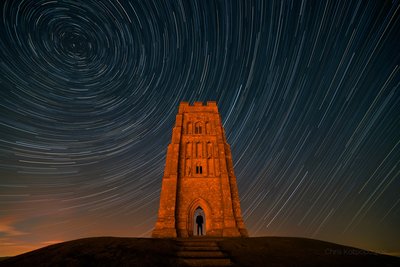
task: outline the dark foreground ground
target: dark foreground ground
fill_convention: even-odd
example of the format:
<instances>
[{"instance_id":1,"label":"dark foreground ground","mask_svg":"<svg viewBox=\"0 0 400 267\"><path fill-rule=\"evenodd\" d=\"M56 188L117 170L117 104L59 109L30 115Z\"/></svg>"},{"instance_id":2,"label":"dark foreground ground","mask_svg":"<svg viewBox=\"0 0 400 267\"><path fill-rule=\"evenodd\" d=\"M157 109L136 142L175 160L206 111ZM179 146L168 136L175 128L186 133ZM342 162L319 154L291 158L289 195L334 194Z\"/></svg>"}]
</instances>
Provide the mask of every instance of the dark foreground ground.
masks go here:
<instances>
[{"instance_id":1,"label":"dark foreground ground","mask_svg":"<svg viewBox=\"0 0 400 267\"><path fill-rule=\"evenodd\" d=\"M6 259L0 261L0 266L123 266L183 266L177 255L179 248L175 239L129 238L102 237L75 240L54 245ZM400 258L378 254L358 249L321 241L302 238L280 237L255 237L253 238L226 238L218 240L218 245L224 253L228 255L235 266L354 266L400 266Z\"/></svg>"}]
</instances>

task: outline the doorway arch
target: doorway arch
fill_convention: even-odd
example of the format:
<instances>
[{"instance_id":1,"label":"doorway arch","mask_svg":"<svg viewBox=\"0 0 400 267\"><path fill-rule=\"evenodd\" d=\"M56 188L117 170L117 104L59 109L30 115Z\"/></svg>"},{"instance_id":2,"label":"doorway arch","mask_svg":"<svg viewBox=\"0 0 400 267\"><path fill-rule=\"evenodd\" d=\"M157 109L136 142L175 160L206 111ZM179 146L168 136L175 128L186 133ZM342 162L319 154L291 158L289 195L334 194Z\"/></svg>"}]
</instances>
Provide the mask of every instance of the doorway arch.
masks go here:
<instances>
[{"instance_id":1,"label":"doorway arch","mask_svg":"<svg viewBox=\"0 0 400 267\"><path fill-rule=\"evenodd\" d=\"M193 218L194 222L193 227L193 236L207 235L206 234L206 223L207 219L205 215L204 211L200 206L195 210ZM201 231L200 235L198 232L199 228L198 230L197 220L197 216L202 216L203 218L203 222Z\"/></svg>"},{"instance_id":2,"label":"doorway arch","mask_svg":"<svg viewBox=\"0 0 400 267\"><path fill-rule=\"evenodd\" d=\"M213 213L211 209L209 204L203 199L201 198L197 198L189 205L187 214L188 216L187 220L188 224L187 225L188 235L190 236L194 236L195 234L193 230L194 230L195 224L195 219L196 211L200 209L203 211L204 215L203 234L204 235L206 235L206 232L210 232L211 229L212 231L212 223ZM196 234L197 236L197 231Z\"/></svg>"}]
</instances>

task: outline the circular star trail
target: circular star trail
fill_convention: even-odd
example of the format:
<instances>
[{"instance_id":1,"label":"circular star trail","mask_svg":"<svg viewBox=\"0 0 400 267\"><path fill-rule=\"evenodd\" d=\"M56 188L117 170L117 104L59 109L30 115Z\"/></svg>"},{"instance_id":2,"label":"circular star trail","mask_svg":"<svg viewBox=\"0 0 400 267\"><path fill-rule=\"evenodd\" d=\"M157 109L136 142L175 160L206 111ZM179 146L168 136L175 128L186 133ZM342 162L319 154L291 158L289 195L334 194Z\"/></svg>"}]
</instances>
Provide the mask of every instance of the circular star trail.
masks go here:
<instances>
[{"instance_id":1,"label":"circular star trail","mask_svg":"<svg viewBox=\"0 0 400 267\"><path fill-rule=\"evenodd\" d=\"M233 156L245 223L251 235L282 235L311 237L391 253L399 251L400 195L400 74L400 1L92 1L6 0L1 2L0 37L0 221L0 255L10 255L55 242L89 236L109 235L124 236L148 236L155 223L166 151L180 101L217 101Z\"/></svg>"}]
</instances>

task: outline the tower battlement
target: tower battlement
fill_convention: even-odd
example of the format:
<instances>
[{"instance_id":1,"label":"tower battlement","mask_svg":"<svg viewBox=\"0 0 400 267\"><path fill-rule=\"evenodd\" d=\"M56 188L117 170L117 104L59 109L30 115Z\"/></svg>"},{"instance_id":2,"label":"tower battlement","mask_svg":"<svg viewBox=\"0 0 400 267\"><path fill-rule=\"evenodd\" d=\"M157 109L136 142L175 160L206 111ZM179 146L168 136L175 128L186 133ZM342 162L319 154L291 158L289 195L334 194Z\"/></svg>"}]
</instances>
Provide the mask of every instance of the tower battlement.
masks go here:
<instances>
[{"instance_id":1,"label":"tower battlement","mask_svg":"<svg viewBox=\"0 0 400 267\"><path fill-rule=\"evenodd\" d=\"M181 102L179 106L179 110L178 113L191 112L210 112L208 111L217 112L218 114L218 109L216 101L207 101L205 105L205 103L200 101L197 101L192 104L191 104L188 102Z\"/></svg>"}]
</instances>

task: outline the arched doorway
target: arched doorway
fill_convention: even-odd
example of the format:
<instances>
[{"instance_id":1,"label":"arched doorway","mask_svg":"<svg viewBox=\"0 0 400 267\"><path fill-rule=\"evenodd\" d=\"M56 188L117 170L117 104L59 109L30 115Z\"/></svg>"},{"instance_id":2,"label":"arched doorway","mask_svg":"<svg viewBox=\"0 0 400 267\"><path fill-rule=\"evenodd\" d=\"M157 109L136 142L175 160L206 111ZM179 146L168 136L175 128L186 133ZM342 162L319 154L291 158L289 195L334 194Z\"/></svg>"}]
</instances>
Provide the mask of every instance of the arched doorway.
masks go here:
<instances>
[{"instance_id":1,"label":"arched doorway","mask_svg":"<svg viewBox=\"0 0 400 267\"><path fill-rule=\"evenodd\" d=\"M193 236L200 236L201 234L201 232L198 233L197 217L200 216L202 216L203 220L202 229L202 235L206 235L206 217L203 209L199 206L195 211L194 213L193 222L194 222L193 227Z\"/></svg>"},{"instance_id":2,"label":"arched doorway","mask_svg":"<svg viewBox=\"0 0 400 267\"><path fill-rule=\"evenodd\" d=\"M212 232L213 228L212 229L213 223L212 225L213 217L213 213L211 209L209 204L203 199L201 198L197 198L199 199L196 199L189 205L187 215L187 226L188 236L197 236L197 229L196 218L198 214L202 214L203 218L203 235L206 235L206 233L210 234Z\"/></svg>"}]
</instances>

